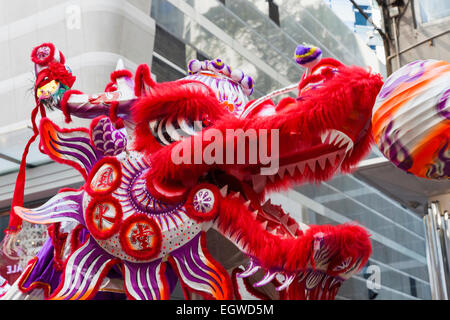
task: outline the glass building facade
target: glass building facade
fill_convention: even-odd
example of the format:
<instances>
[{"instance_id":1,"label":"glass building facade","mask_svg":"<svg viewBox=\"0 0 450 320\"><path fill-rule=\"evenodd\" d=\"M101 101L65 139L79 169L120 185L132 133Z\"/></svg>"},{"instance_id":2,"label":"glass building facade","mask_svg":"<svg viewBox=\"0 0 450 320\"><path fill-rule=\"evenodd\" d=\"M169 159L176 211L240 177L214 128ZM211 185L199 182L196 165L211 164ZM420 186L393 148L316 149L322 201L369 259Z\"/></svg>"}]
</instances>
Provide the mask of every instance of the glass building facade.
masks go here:
<instances>
[{"instance_id":1,"label":"glass building facade","mask_svg":"<svg viewBox=\"0 0 450 320\"><path fill-rule=\"evenodd\" d=\"M276 19L268 2L264 0L249 1L243 0L224 1L174 0L152 0L151 15L156 21L156 33L152 66L151 70L158 82L178 79L187 74L186 65L190 59L210 59L219 58L230 65L241 69L254 78L256 90L251 98L257 98L272 91L296 82L300 79L303 69L296 64L293 56L297 45L304 42L315 44L321 48L325 57L333 57L347 64L368 66L384 75L383 66L368 47L364 45L330 9L320 1L277 1ZM367 265L361 272L345 282L336 299L431 299L427 267L423 221L418 215L404 208L377 190L351 175L340 175L330 181L317 185L306 184L286 193L271 196L272 202L280 204L294 217L307 224L338 224L356 221L368 229L372 236L373 253ZM374 149L369 158L380 157L379 153Z\"/></svg>"}]
</instances>

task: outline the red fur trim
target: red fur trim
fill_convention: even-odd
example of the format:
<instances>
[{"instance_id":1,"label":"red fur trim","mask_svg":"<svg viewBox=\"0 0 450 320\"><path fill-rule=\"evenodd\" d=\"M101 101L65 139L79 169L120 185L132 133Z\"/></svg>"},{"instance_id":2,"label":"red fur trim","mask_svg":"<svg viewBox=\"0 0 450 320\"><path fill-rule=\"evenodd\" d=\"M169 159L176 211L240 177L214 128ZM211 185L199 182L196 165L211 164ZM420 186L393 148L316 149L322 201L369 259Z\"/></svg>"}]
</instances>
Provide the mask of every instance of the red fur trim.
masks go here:
<instances>
[{"instance_id":1,"label":"red fur trim","mask_svg":"<svg viewBox=\"0 0 450 320\"><path fill-rule=\"evenodd\" d=\"M59 190L58 189L58 193L69 192L75 191L79 191L84 188L83 187L82 185L81 187L77 189L75 188L66 187L62 188Z\"/></svg>"},{"instance_id":2,"label":"red fur trim","mask_svg":"<svg viewBox=\"0 0 450 320\"><path fill-rule=\"evenodd\" d=\"M86 208L85 213L85 219L86 225L90 233L97 239L105 240L109 238L116 233L117 233L121 225L123 215L122 208L118 200L117 200L110 195L96 197L91 200ZM100 204L107 203L112 205L115 211L114 220L110 229L104 230L99 230L97 226L93 224L94 215L95 211L97 205L102 205Z\"/></svg>"},{"instance_id":3,"label":"red fur trim","mask_svg":"<svg viewBox=\"0 0 450 320\"><path fill-rule=\"evenodd\" d=\"M78 90L67 90L61 99L60 104L60 108L63 113L65 117L65 121L66 123L70 123L71 121L70 111L68 110L67 103L69 99L72 94L82 94L82 92Z\"/></svg>"},{"instance_id":4,"label":"red fur trim","mask_svg":"<svg viewBox=\"0 0 450 320\"><path fill-rule=\"evenodd\" d=\"M197 186L190 191L184 206L189 217L196 221L200 223L203 222L212 220L216 217L218 212L219 204L221 197L219 189L215 186L211 184L207 183L202 183ZM214 198L214 202L212 203L212 207L209 212L201 212L197 211L194 207L194 201L196 193L202 189L206 189L212 192Z\"/></svg>"},{"instance_id":5,"label":"red fur trim","mask_svg":"<svg viewBox=\"0 0 450 320\"><path fill-rule=\"evenodd\" d=\"M112 101L110 105L109 116L111 120L111 121L115 123L118 119L117 114L118 105L119 105L118 101Z\"/></svg>"},{"instance_id":6,"label":"red fur trim","mask_svg":"<svg viewBox=\"0 0 450 320\"><path fill-rule=\"evenodd\" d=\"M122 170L121 163L114 157L109 156L103 158L94 165L89 174L87 180L86 184L84 186L85 191L92 196L104 196L112 193L116 189L117 189L121 182L122 176ZM92 184L92 180L97 173L100 168L106 164L112 166L116 176L113 180L111 185L106 189L101 191L93 190L91 184ZM92 131L92 125L91 128Z\"/></svg>"},{"instance_id":7,"label":"red fur trim","mask_svg":"<svg viewBox=\"0 0 450 320\"><path fill-rule=\"evenodd\" d=\"M32 50L31 56L31 60L36 64L43 66L47 65L50 62L54 59L55 50L55 46L51 43L44 43L36 47ZM41 60L37 57L37 50L42 47L48 47L50 51L48 56L45 58Z\"/></svg>"},{"instance_id":8,"label":"red fur trim","mask_svg":"<svg viewBox=\"0 0 450 320\"><path fill-rule=\"evenodd\" d=\"M140 97L144 95L142 91L143 89L144 84L150 86L150 87L154 87L157 85L155 81L151 78L151 74L148 65L144 64L140 64L136 70L135 75L135 85L134 89L136 97Z\"/></svg>"},{"instance_id":9,"label":"red fur trim","mask_svg":"<svg viewBox=\"0 0 450 320\"><path fill-rule=\"evenodd\" d=\"M70 239L70 243L71 247L70 253L72 253L76 251L82 244L80 240L80 234L81 232L84 228L84 226L80 224L78 224L72 231Z\"/></svg>"},{"instance_id":10,"label":"red fur trim","mask_svg":"<svg viewBox=\"0 0 450 320\"><path fill-rule=\"evenodd\" d=\"M104 90L106 92L112 92L117 90L117 87L115 83L111 82L107 84Z\"/></svg>"},{"instance_id":11,"label":"red fur trim","mask_svg":"<svg viewBox=\"0 0 450 320\"><path fill-rule=\"evenodd\" d=\"M59 61L61 64L65 64L66 60L65 61L65 57L61 51L59 51L60 61Z\"/></svg>"},{"instance_id":12,"label":"red fur trim","mask_svg":"<svg viewBox=\"0 0 450 320\"><path fill-rule=\"evenodd\" d=\"M119 238L122 248L124 252L138 260L148 260L158 255L161 249L162 238L161 231L159 227L154 220L150 218L145 214L136 214L129 217L124 221L122 223L119 233ZM153 235L152 244L151 242L150 247L140 250L135 250L130 247L129 240L128 236L129 236L130 229L134 224L141 222L147 225L152 229Z\"/></svg>"},{"instance_id":13,"label":"red fur trim","mask_svg":"<svg viewBox=\"0 0 450 320\"><path fill-rule=\"evenodd\" d=\"M311 255L316 234L323 233L326 238L326 242L333 254L332 263L329 264L328 272L332 273L333 268L350 256L354 262L357 258L362 258L361 268L366 263L371 253L371 246L368 232L360 226L349 224L334 226L317 226L313 225L305 231L303 235L296 238L281 238L263 229L261 223L254 220L252 215L239 199L226 197L221 200L217 222L217 228L223 234L232 234L236 232L240 232L247 245L246 253L256 258L265 269L276 268L281 268L289 273L304 269L309 265L315 265Z\"/></svg>"},{"instance_id":14,"label":"red fur trim","mask_svg":"<svg viewBox=\"0 0 450 320\"><path fill-rule=\"evenodd\" d=\"M49 77L50 78L57 80L70 88L72 86L76 79L76 77L72 75L72 73L68 71L64 65L64 64L57 62L50 62L48 65L48 71L50 72Z\"/></svg>"},{"instance_id":15,"label":"red fur trim","mask_svg":"<svg viewBox=\"0 0 450 320\"><path fill-rule=\"evenodd\" d=\"M294 98L290 97L286 97L286 98L281 99L277 106L276 107L277 112L279 112L284 109L288 109L290 107L295 107L296 105L296 101Z\"/></svg>"},{"instance_id":16,"label":"red fur trim","mask_svg":"<svg viewBox=\"0 0 450 320\"><path fill-rule=\"evenodd\" d=\"M37 288L43 289L45 299L46 298L47 299L51 292L51 288L49 284L48 283L36 281L31 283L29 287L26 288L23 286L26 281L33 270L35 266L38 261L38 257L34 257L29 261L25 270L20 277L19 281L16 283L18 283L18 287L21 292L26 293L30 292L35 289L39 289Z\"/></svg>"},{"instance_id":17,"label":"red fur trim","mask_svg":"<svg viewBox=\"0 0 450 320\"><path fill-rule=\"evenodd\" d=\"M114 125L116 129L120 129L124 127L124 121L120 118L119 118L115 121Z\"/></svg>"},{"instance_id":18,"label":"red fur trim","mask_svg":"<svg viewBox=\"0 0 450 320\"><path fill-rule=\"evenodd\" d=\"M114 124L117 130L124 127L123 120L117 116L117 114L119 103L118 101L113 101L110 103L109 116L109 117Z\"/></svg>"},{"instance_id":19,"label":"red fur trim","mask_svg":"<svg viewBox=\"0 0 450 320\"><path fill-rule=\"evenodd\" d=\"M60 230L60 222L56 222L58 223L51 224L47 229L53 245L54 247L54 259L53 264L56 270L61 271L64 263L62 259L64 249L68 235L68 233L62 233Z\"/></svg>"},{"instance_id":20,"label":"red fur trim","mask_svg":"<svg viewBox=\"0 0 450 320\"><path fill-rule=\"evenodd\" d=\"M60 158L54 155L49 151L48 146L44 143L42 143L43 139L43 131L44 133L43 126L47 123L45 122L50 122L52 126L56 131L64 133L68 132L81 131L88 133L88 129L84 128L71 128L73 129L60 128L49 119L47 118L43 118L40 122L39 130L41 133L41 139L40 143L46 154L53 160L59 163L66 164L74 168L81 173L84 179L86 180L87 178L87 174L86 170L82 168L79 164L73 161L68 160Z\"/></svg>"},{"instance_id":21,"label":"red fur trim","mask_svg":"<svg viewBox=\"0 0 450 320\"><path fill-rule=\"evenodd\" d=\"M110 75L110 80L114 83L116 83L116 79L122 77L126 77L130 78L133 76L131 72L129 70L123 69L121 70L117 70L113 71Z\"/></svg>"}]
</instances>

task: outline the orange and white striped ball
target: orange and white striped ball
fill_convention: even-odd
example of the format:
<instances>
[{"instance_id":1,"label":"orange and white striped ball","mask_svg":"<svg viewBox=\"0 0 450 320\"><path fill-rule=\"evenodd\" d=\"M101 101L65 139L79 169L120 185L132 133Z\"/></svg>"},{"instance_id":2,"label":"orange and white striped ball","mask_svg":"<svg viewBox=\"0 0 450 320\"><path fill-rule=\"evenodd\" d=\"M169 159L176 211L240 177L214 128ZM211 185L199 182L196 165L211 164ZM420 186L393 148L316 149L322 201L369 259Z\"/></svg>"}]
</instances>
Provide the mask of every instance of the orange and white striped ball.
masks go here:
<instances>
[{"instance_id":1,"label":"orange and white striped ball","mask_svg":"<svg viewBox=\"0 0 450 320\"><path fill-rule=\"evenodd\" d=\"M373 110L372 121L372 131L377 145L385 157L401 169L416 176L431 179L450 179L450 63L445 61L429 60L418 60L403 67L392 74L386 81L377 97Z\"/></svg>"}]
</instances>

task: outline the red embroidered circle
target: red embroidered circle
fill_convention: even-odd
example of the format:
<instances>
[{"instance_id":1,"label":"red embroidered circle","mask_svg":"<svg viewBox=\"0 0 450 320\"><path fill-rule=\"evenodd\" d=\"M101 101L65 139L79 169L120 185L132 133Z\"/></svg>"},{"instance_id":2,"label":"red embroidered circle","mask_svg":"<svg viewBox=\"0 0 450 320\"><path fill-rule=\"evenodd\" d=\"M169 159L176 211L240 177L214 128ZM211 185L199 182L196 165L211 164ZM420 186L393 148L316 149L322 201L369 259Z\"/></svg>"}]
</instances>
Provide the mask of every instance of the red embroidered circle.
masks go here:
<instances>
[{"instance_id":1,"label":"red embroidered circle","mask_svg":"<svg viewBox=\"0 0 450 320\"><path fill-rule=\"evenodd\" d=\"M44 43L34 48L31 55L31 60L35 63L39 65L46 65L54 59L55 49L54 45L51 43Z\"/></svg>"},{"instance_id":2,"label":"red embroidered circle","mask_svg":"<svg viewBox=\"0 0 450 320\"><path fill-rule=\"evenodd\" d=\"M109 238L119 230L123 215L121 205L116 199L111 196L104 197L98 197L91 200L86 209L86 225L91 234L96 238L103 240Z\"/></svg>"},{"instance_id":3,"label":"red embroidered circle","mask_svg":"<svg viewBox=\"0 0 450 320\"><path fill-rule=\"evenodd\" d=\"M85 188L88 193L93 196L104 195L109 194L117 188L120 184L122 175L121 166L120 162L116 158L112 157L105 157L94 166L91 171L87 180L87 183Z\"/></svg>"},{"instance_id":4,"label":"red embroidered circle","mask_svg":"<svg viewBox=\"0 0 450 320\"><path fill-rule=\"evenodd\" d=\"M124 252L138 260L148 260L160 253L162 238L161 231L156 222L144 214L138 214L127 218L123 223L120 232L119 237L122 248Z\"/></svg>"},{"instance_id":5,"label":"red embroidered circle","mask_svg":"<svg viewBox=\"0 0 450 320\"><path fill-rule=\"evenodd\" d=\"M205 183L199 185L190 191L185 206L190 217L199 222L208 221L214 219L217 215L218 206L220 198L220 192L218 188L214 185Z\"/></svg>"}]
</instances>

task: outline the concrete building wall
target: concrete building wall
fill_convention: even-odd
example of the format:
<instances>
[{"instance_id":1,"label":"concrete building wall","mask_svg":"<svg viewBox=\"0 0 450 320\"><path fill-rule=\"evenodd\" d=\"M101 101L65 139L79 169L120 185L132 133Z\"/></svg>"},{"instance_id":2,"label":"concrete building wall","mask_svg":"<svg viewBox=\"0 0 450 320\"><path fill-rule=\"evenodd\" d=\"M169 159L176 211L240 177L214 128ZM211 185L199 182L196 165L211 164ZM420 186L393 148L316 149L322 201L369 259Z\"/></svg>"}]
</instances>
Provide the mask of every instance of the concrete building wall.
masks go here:
<instances>
[{"instance_id":1,"label":"concrete building wall","mask_svg":"<svg viewBox=\"0 0 450 320\"><path fill-rule=\"evenodd\" d=\"M400 12L405 12L399 17L395 17L398 21L398 40L399 62L401 66L413 61L421 59L433 59L450 61L450 15L430 21L422 21L421 14L420 0L410 1L408 6L400 7ZM395 48L392 48L390 58L388 58L392 64L392 70L395 71L398 67L396 56ZM388 23L391 27L393 33L393 17ZM393 43L395 46L395 40L392 35ZM441 2L445 5L445 0Z\"/></svg>"}]
</instances>

